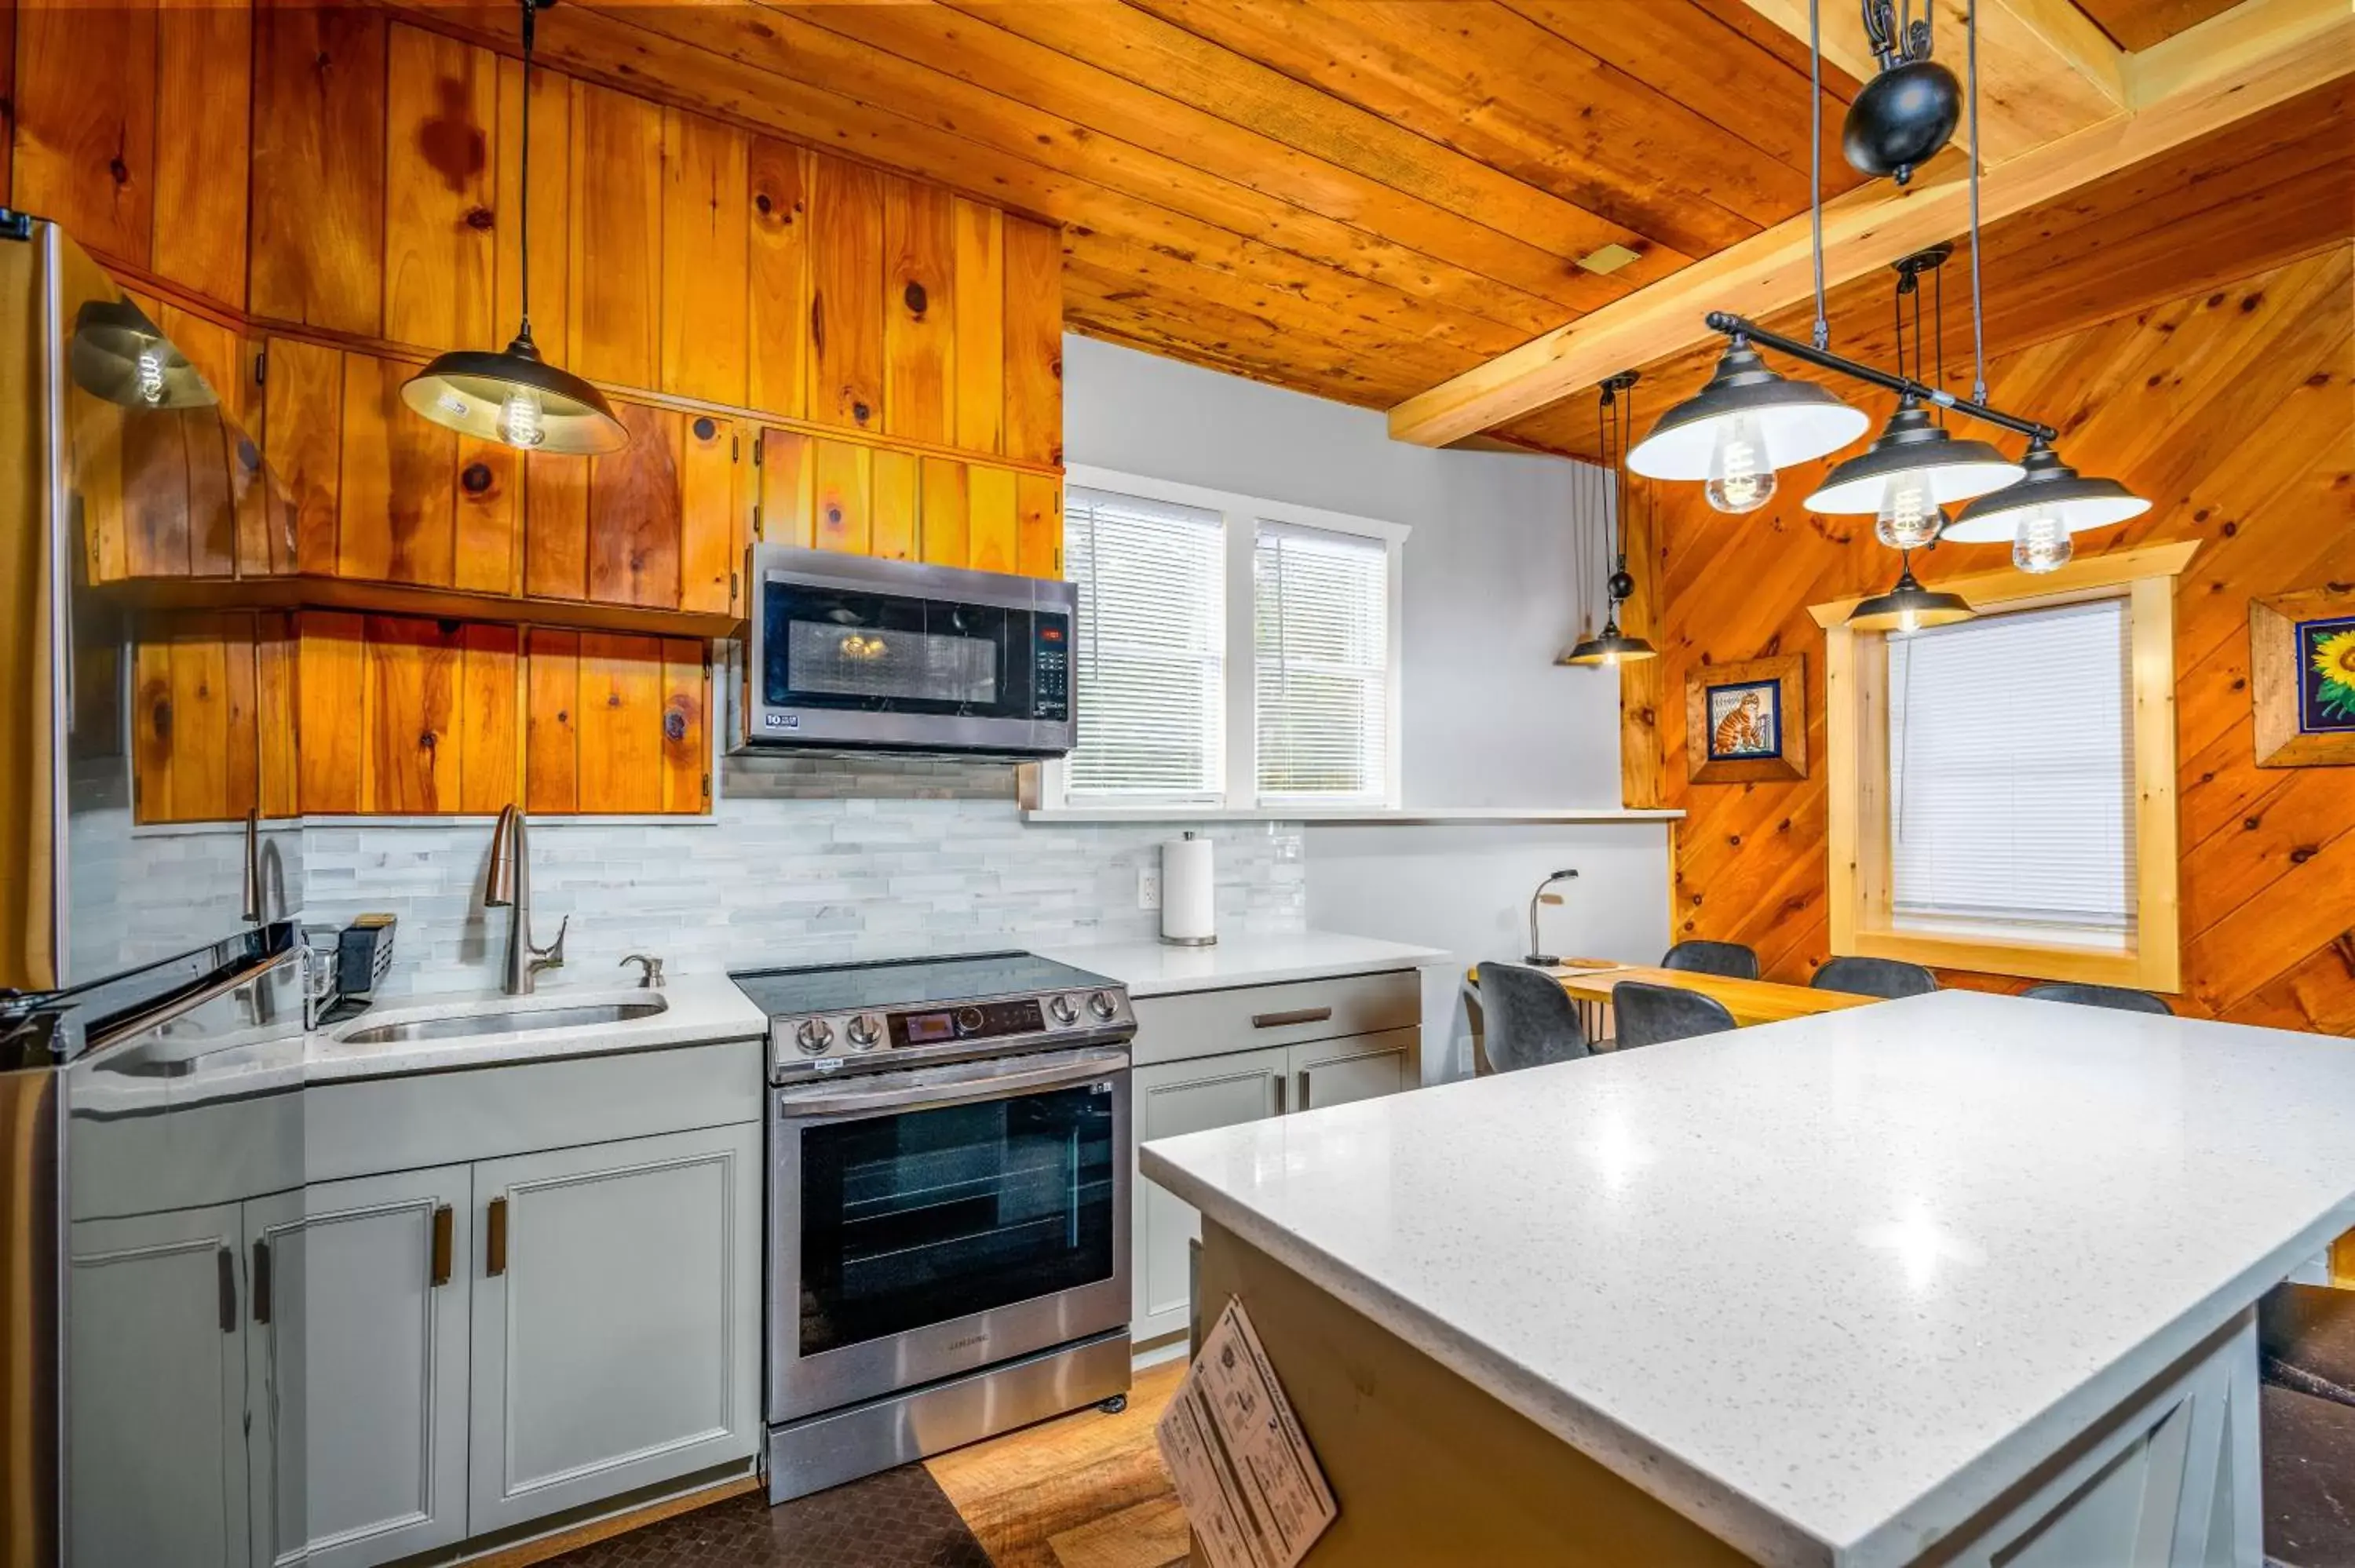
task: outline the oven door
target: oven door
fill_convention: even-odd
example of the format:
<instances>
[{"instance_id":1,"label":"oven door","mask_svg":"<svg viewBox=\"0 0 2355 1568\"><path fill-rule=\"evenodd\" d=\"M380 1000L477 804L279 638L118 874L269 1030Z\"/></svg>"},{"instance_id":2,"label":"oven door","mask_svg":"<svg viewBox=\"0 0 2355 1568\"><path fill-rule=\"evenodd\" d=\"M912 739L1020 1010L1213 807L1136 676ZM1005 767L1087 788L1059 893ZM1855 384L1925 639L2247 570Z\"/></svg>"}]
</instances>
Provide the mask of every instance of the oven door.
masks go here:
<instances>
[{"instance_id":1,"label":"oven door","mask_svg":"<svg viewBox=\"0 0 2355 1568\"><path fill-rule=\"evenodd\" d=\"M769 1179L769 1420L778 1422L843 1406L1124 1326L1130 1309L1130 1078L1126 1048L1100 1045L805 1085L773 1091Z\"/></svg>"},{"instance_id":2,"label":"oven door","mask_svg":"<svg viewBox=\"0 0 2355 1568\"><path fill-rule=\"evenodd\" d=\"M1069 669L1076 591L1069 583L766 545L754 551L756 597L746 671L745 737L748 743L1050 755L1069 751L1074 737Z\"/></svg>"}]
</instances>

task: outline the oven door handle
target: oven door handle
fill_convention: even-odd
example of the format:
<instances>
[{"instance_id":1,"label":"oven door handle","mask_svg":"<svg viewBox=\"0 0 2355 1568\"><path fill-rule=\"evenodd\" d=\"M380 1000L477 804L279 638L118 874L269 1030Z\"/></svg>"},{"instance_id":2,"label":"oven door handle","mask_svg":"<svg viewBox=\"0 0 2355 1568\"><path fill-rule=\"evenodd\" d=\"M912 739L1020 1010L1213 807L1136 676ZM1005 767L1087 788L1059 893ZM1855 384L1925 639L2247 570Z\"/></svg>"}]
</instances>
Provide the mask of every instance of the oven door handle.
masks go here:
<instances>
[{"instance_id":1,"label":"oven door handle","mask_svg":"<svg viewBox=\"0 0 2355 1568\"><path fill-rule=\"evenodd\" d=\"M1130 1068L1129 1054L1117 1048L1102 1048L1070 1054L1055 1053L1053 1063L979 1076L931 1077L919 1069L916 1075L928 1080L868 1089L797 1088L781 1091L776 1097L778 1111L786 1118L799 1120L862 1115L913 1107L931 1108L1006 1097L1012 1094L1097 1079Z\"/></svg>"}]
</instances>

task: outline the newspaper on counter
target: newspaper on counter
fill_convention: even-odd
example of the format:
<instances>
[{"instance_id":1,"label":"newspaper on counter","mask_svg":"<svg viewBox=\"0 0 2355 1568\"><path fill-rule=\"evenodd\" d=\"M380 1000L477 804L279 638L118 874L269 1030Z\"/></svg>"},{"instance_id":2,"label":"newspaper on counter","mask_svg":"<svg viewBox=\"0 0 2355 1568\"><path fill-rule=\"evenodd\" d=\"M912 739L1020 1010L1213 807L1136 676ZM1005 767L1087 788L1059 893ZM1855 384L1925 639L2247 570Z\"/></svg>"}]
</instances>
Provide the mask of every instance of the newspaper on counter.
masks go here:
<instances>
[{"instance_id":1,"label":"newspaper on counter","mask_svg":"<svg viewBox=\"0 0 2355 1568\"><path fill-rule=\"evenodd\" d=\"M1337 1504L1240 1299L1229 1301L1157 1425L1156 1437L1201 1554L1211 1568L1294 1568L1337 1516Z\"/></svg>"}]
</instances>

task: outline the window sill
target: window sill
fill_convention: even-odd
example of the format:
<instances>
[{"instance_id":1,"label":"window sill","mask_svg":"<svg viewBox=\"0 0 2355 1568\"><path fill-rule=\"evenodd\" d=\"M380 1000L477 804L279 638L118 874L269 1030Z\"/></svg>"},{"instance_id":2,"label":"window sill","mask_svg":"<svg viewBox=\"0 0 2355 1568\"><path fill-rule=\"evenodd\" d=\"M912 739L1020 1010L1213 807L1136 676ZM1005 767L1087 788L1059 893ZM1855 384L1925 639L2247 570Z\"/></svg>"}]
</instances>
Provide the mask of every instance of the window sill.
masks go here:
<instances>
[{"instance_id":1,"label":"window sill","mask_svg":"<svg viewBox=\"0 0 2355 1568\"><path fill-rule=\"evenodd\" d=\"M1284 822L1367 824L1665 822L1683 818L1683 810L1611 808L1443 808L1316 807L1231 809L1177 806L1099 807L1065 806L1026 810L1023 820L1031 823L1208 822Z\"/></svg>"},{"instance_id":2,"label":"window sill","mask_svg":"<svg viewBox=\"0 0 2355 1568\"><path fill-rule=\"evenodd\" d=\"M2125 987L2173 994L2180 991L2179 956L2170 950L2156 952L2019 942L1997 942L1888 930L1863 930L1847 943L1834 942L1834 950L1843 955L1884 958L1943 969L2040 980Z\"/></svg>"}]
</instances>

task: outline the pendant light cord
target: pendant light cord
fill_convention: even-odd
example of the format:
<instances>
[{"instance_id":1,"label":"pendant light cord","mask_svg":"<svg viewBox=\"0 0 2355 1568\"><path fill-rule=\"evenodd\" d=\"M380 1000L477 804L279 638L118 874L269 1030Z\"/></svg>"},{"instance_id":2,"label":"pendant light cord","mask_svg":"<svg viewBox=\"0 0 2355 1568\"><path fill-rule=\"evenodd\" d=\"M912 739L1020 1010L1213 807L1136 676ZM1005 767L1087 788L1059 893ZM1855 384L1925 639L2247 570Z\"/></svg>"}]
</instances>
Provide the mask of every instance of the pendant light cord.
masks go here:
<instances>
[{"instance_id":1,"label":"pendant light cord","mask_svg":"<svg viewBox=\"0 0 2355 1568\"><path fill-rule=\"evenodd\" d=\"M1980 178L1977 0L1969 0L1966 15L1966 62L1970 137L1969 215L1971 236L1971 278L1974 351L1974 403L1985 404L1987 397L1981 281Z\"/></svg>"},{"instance_id":2,"label":"pendant light cord","mask_svg":"<svg viewBox=\"0 0 2355 1568\"><path fill-rule=\"evenodd\" d=\"M531 338L529 306L530 241L529 193L532 108L530 97L537 15L540 0L522 0L521 37L522 49L520 181L519 191L519 278L520 336L527 341Z\"/></svg>"},{"instance_id":3,"label":"pendant light cord","mask_svg":"<svg viewBox=\"0 0 2355 1568\"><path fill-rule=\"evenodd\" d=\"M1823 257L1822 217L1822 56L1820 37L1820 0L1809 0L1811 61L1811 216L1813 277L1816 312L1811 338L1818 351L1828 348L1829 341Z\"/></svg>"}]
</instances>

